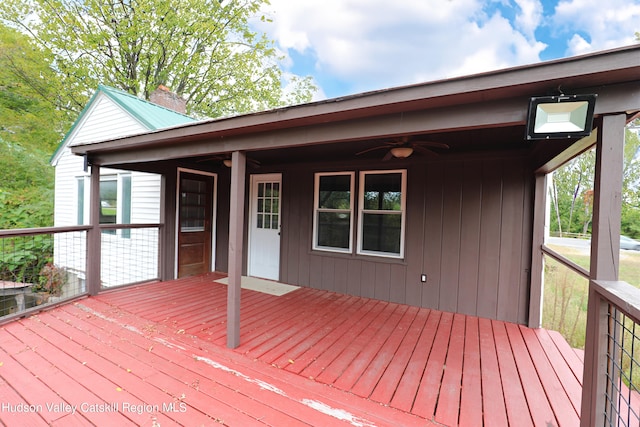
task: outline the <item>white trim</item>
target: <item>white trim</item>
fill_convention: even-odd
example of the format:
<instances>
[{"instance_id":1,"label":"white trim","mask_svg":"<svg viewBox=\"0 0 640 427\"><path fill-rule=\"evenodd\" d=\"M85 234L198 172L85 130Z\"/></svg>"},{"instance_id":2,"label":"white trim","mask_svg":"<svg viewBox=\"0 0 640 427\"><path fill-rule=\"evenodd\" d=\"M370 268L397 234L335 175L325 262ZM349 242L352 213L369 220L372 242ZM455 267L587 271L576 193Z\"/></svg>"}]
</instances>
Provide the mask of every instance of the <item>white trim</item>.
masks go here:
<instances>
[{"instance_id":1,"label":"white trim","mask_svg":"<svg viewBox=\"0 0 640 427\"><path fill-rule=\"evenodd\" d=\"M400 259L404 258L405 231L406 213L406 169L399 169L397 170L382 170L360 171L359 175L358 208L358 229L357 254L362 255L371 255L392 258ZM401 225L399 254L390 253L386 252L368 251L362 249L363 229L363 216L366 212L388 214L396 214L401 215ZM401 211L380 211L382 210L369 211L364 209L364 188L366 175L399 174L401 174Z\"/></svg>"},{"instance_id":2,"label":"white trim","mask_svg":"<svg viewBox=\"0 0 640 427\"><path fill-rule=\"evenodd\" d=\"M253 222L255 214L254 211L254 184L258 181L279 181L279 203L278 228L280 239L280 247L281 245L281 236L280 232L282 223L282 192L283 188L282 183L282 173L271 173L269 174L250 174L249 199L249 211L247 227L248 242L247 247L247 272L248 276L251 276L251 251ZM280 270L277 275L280 276ZM275 280L279 280L278 276ZM278 257L280 258L280 253Z\"/></svg>"},{"instance_id":3,"label":"white trim","mask_svg":"<svg viewBox=\"0 0 640 427\"><path fill-rule=\"evenodd\" d=\"M214 173L186 168L177 167L176 180L175 227L175 240L174 245L175 249L174 256L174 278L177 278L178 274L178 254L179 248L178 241L180 226L179 222L180 218L179 208L180 202L180 173L186 173L213 177L212 200L211 236L211 251L210 270L215 272L216 266L216 245L217 237L216 233L217 225L217 193L218 177L217 173Z\"/></svg>"},{"instance_id":4,"label":"white trim","mask_svg":"<svg viewBox=\"0 0 640 427\"><path fill-rule=\"evenodd\" d=\"M355 218L354 217L354 206L355 172L343 171L341 172L319 172L314 174L314 195L313 224L312 247L313 250L341 253L352 253L353 249L353 231ZM348 212L350 216L349 239L349 244L348 248L337 248L318 245L317 226L319 212ZM319 188L320 178L324 176L350 176L350 210L326 209L321 209L318 207L319 199Z\"/></svg>"}]
</instances>

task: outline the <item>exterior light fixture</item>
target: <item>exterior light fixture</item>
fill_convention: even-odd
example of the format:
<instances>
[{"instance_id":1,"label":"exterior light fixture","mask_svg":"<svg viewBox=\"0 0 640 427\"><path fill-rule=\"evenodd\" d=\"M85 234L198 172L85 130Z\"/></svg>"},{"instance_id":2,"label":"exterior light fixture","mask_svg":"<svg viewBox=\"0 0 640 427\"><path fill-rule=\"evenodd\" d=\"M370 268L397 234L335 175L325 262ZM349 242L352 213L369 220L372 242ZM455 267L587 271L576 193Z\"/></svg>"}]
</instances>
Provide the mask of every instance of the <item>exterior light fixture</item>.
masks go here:
<instances>
[{"instance_id":1,"label":"exterior light fixture","mask_svg":"<svg viewBox=\"0 0 640 427\"><path fill-rule=\"evenodd\" d=\"M413 148L411 147L395 147L390 149L391 154L395 157L398 158L406 158L410 156L413 152Z\"/></svg>"},{"instance_id":2,"label":"exterior light fixture","mask_svg":"<svg viewBox=\"0 0 640 427\"><path fill-rule=\"evenodd\" d=\"M232 160L230 159L225 159L224 158L223 163L225 166L230 168L232 165Z\"/></svg>"},{"instance_id":3,"label":"exterior light fixture","mask_svg":"<svg viewBox=\"0 0 640 427\"><path fill-rule=\"evenodd\" d=\"M584 137L590 135L592 128L596 94L588 94L584 95L565 95L538 97L532 97L530 101L527 122L526 138L529 140L534 139L550 139Z\"/></svg>"}]
</instances>

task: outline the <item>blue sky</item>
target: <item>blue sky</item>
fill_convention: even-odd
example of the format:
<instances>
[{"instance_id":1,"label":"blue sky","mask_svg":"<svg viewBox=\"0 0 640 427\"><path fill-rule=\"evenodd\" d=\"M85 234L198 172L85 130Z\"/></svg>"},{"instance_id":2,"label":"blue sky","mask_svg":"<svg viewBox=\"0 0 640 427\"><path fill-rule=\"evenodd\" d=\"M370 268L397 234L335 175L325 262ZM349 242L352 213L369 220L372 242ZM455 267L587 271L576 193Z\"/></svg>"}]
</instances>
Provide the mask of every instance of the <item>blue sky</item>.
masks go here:
<instances>
[{"instance_id":1,"label":"blue sky","mask_svg":"<svg viewBox=\"0 0 640 427\"><path fill-rule=\"evenodd\" d=\"M355 93L470 74L571 56L634 44L636 32L640 32L640 0L318 0L273 0L262 11L274 21L267 24L255 24L273 40L284 57L283 68L289 75L312 76L318 88L315 99L332 98Z\"/></svg>"}]
</instances>

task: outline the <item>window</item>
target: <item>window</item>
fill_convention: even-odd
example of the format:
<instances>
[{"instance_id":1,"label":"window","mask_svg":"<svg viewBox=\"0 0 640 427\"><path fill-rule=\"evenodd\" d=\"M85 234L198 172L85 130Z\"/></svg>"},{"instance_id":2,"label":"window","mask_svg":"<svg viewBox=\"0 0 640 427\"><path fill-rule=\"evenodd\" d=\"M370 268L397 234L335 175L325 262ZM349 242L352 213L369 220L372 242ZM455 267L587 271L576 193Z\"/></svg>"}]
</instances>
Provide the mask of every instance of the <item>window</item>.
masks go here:
<instances>
[{"instance_id":1,"label":"window","mask_svg":"<svg viewBox=\"0 0 640 427\"><path fill-rule=\"evenodd\" d=\"M127 224L131 223L131 196L132 187L131 183L132 179L130 174L119 174L117 175L105 175L100 177L100 187L99 194L100 198L99 221L100 224ZM88 216L89 205L84 201L89 199L90 186L85 184L87 177L79 177L76 179L77 185L77 203L76 208L77 222L80 226L86 223L85 219L90 217ZM130 237L130 230L121 230L122 237ZM116 234L116 230L105 230L104 233L109 234Z\"/></svg>"},{"instance_id":2,"label":"window","mask_svg":"<svg viewBox=\"0 0 640 427\"><path fill-rule=\"evenodd\" d=\"M358 244L358 253L383 255L403 258L405 203L406 171L388 171L360 172L359 211L360 234Z\"/></svg>"},{"instance_id":3,"label":"window","mask_svg":"<svg viewBox=\"0 0 640 427\"><path fill-rule=\"evenodd\" d=\"M314 205L314 249L328 250L342 252L352 252L353 202L354 173L337 173L335 174L316 174L315 178Z\"/></svg>"},{"instance_id":4,"label":"window","mask_svg":"<svg viewBox=\"0 0 640 427\"><path fill-rule=\"evenodd\" d=\"M405 202L406 192L406 170L392 170L390 171L364 171L359 173L357 208L358 208L356 241L358 254L402 258L404 253ZM315 175L313 239L313 249L352 253L352 243L354 239L355 172L341 172L339 173L319 173Z\"/></svg>"},{"instance_id":5,"label":"window","mask_svg":"<svg viewBox=\"0 0 640 427\"><path fill-rule=\"evenodd\" d=\"M118 205L117 188L117 176L110 176L108 177L101 177L100 186L100 205L99 224L116 224L117 220Z\"/></svg>"},{"instance_id":6,"label":"window","mask_svg":"<svg viewBox=\"0 0 640 427\"><path fill-rule=\"evenodd\" d=\"M271 229L278 230L280 226L279 219L280 183L278 182L257 182L258 188L257 203L256 228L261 229Z\"/></svg>"},{"instance_id":7,"label":"window","mask_svg":"<svg viewBox=\"0 0 640 427\"><path fill-rule=\"evenodd\" d=\"M207 204L207 194L208 190L206 181L199 179L192 179L182 176L180 184L181 199L180 204L180 232L200 232L205 231Z\"/></svg>"},{"instance_id":8,"label":"window","mask_svg":"<svg viewBox=\"0 0 640 427\"><path fill-rule=\"evenodd\" d=\"M77 205L76 209L77 215L77 225L84 225L85 196L85 176L76 178L77 182Z\"/></svg>"}]
</instances>

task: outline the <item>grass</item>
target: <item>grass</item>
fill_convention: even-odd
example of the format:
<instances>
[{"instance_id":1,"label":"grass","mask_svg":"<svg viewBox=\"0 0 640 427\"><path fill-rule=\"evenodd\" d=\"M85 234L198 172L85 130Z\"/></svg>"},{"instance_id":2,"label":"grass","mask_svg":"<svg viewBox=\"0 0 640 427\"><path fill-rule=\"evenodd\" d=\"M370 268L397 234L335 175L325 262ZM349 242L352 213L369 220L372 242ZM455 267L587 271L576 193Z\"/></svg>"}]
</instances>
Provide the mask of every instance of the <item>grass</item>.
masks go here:
<instances>
[{"instance_id":1,"label":"grass","mask_svg":"<svg viewBox=\"0 0 640 427\"><path fill-rule=\"evenodd\" d=\"M545 263L545 285L543 307L543 327L559 331L574 348L584 348L588 287L588 280L582 277L556 261L547 257ZM619 279L625 281L634 286L640 288L640 252L622 250L620 254L620 260ZM552 246L552 248L584 268L589 269L590 258L588 250L576 248L557 246Z\"/></svg>"},{"instance_id":2,"label":"grass","mask_svg":"<svg viewBox=\"0 0 640 427\"><path fill-rule=\"evenodd\" d=\"M558 331L562 334L572 347L583 349L585 344L586 321L587 317L588 280L579 275L556 261L547 257L545 261L545 283L543 307L543 327ZM621 334L625 349L622 355L622 374L625 384L633 384L637 387L640 382L640 374L637 363L640 359L640 338L631 336L634 327L633 321L625 316L622 320L626 328ZM622 250L620 254L619 279L640 289L640 252ZM552 248L582 267L589 269L589 252L584 249L555 246Z\"/></svg>"}]
</instances>

